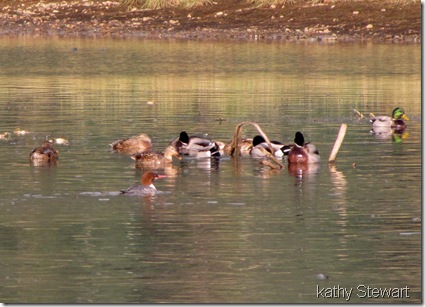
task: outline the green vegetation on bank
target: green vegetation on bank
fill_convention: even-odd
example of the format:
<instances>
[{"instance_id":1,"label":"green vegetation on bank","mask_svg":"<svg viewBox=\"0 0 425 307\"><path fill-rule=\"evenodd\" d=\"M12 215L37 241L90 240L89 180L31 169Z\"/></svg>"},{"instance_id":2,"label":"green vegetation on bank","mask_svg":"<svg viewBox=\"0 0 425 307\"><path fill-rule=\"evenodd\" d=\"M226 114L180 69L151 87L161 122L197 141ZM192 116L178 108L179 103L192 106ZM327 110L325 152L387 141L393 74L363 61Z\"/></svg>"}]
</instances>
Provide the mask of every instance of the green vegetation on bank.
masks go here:
<instances>
[{"instance_id":1,"label":"green vegetation on bank","mask_svg":"<svg viewBox=\"0 0 425 307\"><path fill-rule=\"evenodd\" d=\"M175 7L189 8L192 7L212 4L214 0L121 0L121 6L128 9L132 8L153 9L157 9ZM322 3L324 0L246 0L247 3L252 4L253 7L268 7L273 5L278 6L300 2L303 2L311 4L315 4ZM385 2L385 1L402 5L413 3L420 3L420 0L364 0L367 1L378 1ZM350 1L354 2L356 0L329 0L332 2Z\"/></svg>"}]
</instances>

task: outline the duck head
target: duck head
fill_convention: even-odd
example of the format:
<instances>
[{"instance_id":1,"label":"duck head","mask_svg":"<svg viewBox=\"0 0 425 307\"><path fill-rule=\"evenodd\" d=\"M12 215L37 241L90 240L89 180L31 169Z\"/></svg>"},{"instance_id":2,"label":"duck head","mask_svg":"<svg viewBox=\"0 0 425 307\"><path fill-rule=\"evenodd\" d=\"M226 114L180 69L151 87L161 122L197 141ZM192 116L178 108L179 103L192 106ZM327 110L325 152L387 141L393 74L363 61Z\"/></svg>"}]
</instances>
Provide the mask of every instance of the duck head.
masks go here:
<instances>
[{"instance_id":1,"label":"duck head","mask_svg":"<svg viewBox=\"0 0 425 307\"><path fill-rule=\"evenodd\" d=\"M188 144L190 140L189 136L186 131L182 131L180 132L179 141L183 143Z\"/></svg>"},{"instance_id":2,"label":"duck head","mask_svg":"<svg viewBox=\"0 0 425 307\"><path fill-rule=\"evenodd\" d=\"M295 144L301 147L303 147L305 143L305 141L304 137L302 133L298 131L298 133L297 131L295 135L294 142Z\"/></svg>"},{"instance_id":3,"label":"duck head","mask_svg":"<svg viewBox=\"0 0 425 307\"><path fill-rule=\"evenodd\" d=\"M394 109L392 113L392 118L398 120L396 119L400 119L409 120L409 119L402 108L398 107Z\"/></svg>"},{"instance_id":4,"label":"duck head","mask_svg":"<svg viewBox=\"0 0 425 307\"><path fill-rule=\"evenodd\" d=\"M172 159L172 156L175 156L177 159L182 160L182 157L175 146L171 145L170 145L165 149L164 154L167 158Z\"/></svg>"},{"instance_id":5,"label":"duck head","mask_svg":"<svg viewBox=\"0 0 425 307\"><path fill-rule=\"evenodd\" d=\"M156 173L148 171L143 174L141 178L141 183L143 186L152 187L154 188L153 184L154 180L161 178L165 178L166 176L164 175L160 175Z\"/></svg>"},{"instance_id":6,"label":"duck head","mask_svg":"<svg viewBox=\"0 0 425 307\"><path fill-rule=\"evenodd\" d=\"M253 138L252 145L254 147L262 143L266 142L264 138L260 135L257 135Z\"/></svg>"}]
</instances>

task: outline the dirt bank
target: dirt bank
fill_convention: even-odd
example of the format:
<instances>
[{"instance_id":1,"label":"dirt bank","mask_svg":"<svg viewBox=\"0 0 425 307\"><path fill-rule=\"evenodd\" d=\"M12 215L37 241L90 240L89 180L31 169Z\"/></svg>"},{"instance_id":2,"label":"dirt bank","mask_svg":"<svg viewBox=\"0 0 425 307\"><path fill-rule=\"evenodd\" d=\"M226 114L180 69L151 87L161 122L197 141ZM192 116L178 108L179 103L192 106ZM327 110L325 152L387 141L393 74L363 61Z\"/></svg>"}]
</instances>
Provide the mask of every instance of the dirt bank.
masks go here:
<instances>
[{"instance_id":1,"label":"dirt bank","mask_svg":"<svg viewBox=\"0 0 425 307\"><path fill-rule=\"evenodd\" d=\"M0 35L14 36L18 35L82 37L114 37L118 38L135 37L156 38L240 40L309 41L363 41L419 43L421 39L421 5L419 1L403 5L390 1L328 1L315 5L309 4L305 2L276 7L254 8L242 0L217 0L211 5L190 9L138 10L126 11L119 8L119 1L90 1L86 0L62 1L27 1L5 0L0 2Z\"/></svg>"}]
</instances>

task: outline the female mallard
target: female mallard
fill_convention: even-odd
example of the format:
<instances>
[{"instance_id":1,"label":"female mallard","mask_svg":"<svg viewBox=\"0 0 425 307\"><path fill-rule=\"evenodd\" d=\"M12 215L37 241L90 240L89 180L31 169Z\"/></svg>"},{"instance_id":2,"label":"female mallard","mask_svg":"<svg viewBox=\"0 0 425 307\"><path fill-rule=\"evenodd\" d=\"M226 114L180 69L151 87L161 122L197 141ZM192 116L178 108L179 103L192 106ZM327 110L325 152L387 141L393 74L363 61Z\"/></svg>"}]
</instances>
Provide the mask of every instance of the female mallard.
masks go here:
<instances>
[{"instance_id":1,"label":"female mallard","mask_svg":"<svg viewBox=\"0 0 425 307\"><path fill-rule=\"evenodd\" d=\"M177 157L178 159L182 159L175 147L170 145L166 148L164 152L155 152L151 151L138 153L131 157L135 162L136 167L159 167L163 166L168 163L171 163L173 156Z\"/></svg>"},{"instance_id":2,"label":"female mallard","mask_svg":"<svg viewBox=\"0 0 425 307\"><path fill-rule=\"evenodd\" d=\"M150 137L147 135L142 133L138 135L128 138L121 139L116 141L111 144L112 150L117 152L129 154L130 155L138 153L152 150L152 145Z\"/></svg>"},{"instance_id":3,"label":"female mallard","mask_svg":"<svg viewBox=\"0 0 425 307\"><path fill-rule=\"evenodd\" d=\"M29 157L31 162L32 163L37 166L47 165L54 164L57 162L58 158L58 151L53 148L52 143L48 141L44 141L41 146L32 150Z\"/></svg>"},{"instance_id":4,"label":"female mallard","mask_svg":"<svg viewBox=\"0 0 425 307\"><path fill-rule=\"evenodd\" d=\"M304 137L301 132L296 132L294 142L295 143L288 153L288 163L297 163L301 164L308 163L320 163L320 156L318 151L314 145L310 143L305 143Z\"/></svg>"},{"instance_id":5,"label":"female mallard","mask_svg":"<svg viewBox=\"0 0 425 307\"><path fill-rule=\"evenodd\" d=\"M371 121L374 129L375 128L387 128L398 131L406 129L406 125L405 120L409 120L409 119L406 115L403 109L399 107L398 107L393 110L391 118L390 116L374 116L373 112L371 115L372 116Z\"/></svg>"}]
</instances>

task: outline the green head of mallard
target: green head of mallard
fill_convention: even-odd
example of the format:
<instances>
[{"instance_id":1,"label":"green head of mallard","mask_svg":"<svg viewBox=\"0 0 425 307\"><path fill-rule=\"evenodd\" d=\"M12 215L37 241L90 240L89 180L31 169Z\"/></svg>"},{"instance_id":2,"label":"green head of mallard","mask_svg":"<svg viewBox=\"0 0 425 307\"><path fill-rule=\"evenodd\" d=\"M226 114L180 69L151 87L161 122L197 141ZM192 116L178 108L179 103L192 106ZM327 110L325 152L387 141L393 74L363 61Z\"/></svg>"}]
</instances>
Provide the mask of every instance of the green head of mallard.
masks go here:
<instances>
[{"instance_id":1,"label":"green head of mallard","mask_svg":"<svg viewBox=\"0 0 425 307\"><path fill-rule=\"evenodd\" d=\"M405 120L409 120L409 119L406 115L403 109L399 107L398 107L394 109L392 113L392 118L396 120L404 119Z\"/></svg>"}]
</instances>

